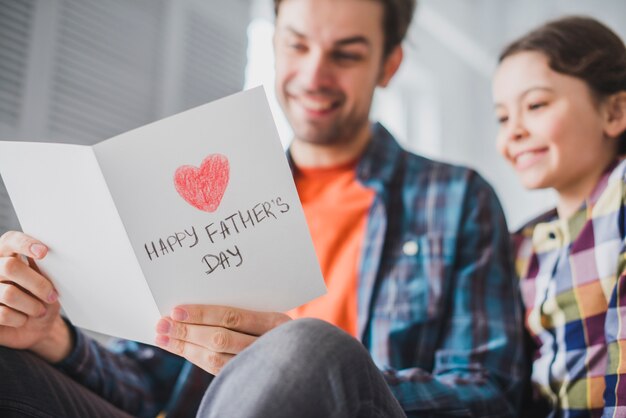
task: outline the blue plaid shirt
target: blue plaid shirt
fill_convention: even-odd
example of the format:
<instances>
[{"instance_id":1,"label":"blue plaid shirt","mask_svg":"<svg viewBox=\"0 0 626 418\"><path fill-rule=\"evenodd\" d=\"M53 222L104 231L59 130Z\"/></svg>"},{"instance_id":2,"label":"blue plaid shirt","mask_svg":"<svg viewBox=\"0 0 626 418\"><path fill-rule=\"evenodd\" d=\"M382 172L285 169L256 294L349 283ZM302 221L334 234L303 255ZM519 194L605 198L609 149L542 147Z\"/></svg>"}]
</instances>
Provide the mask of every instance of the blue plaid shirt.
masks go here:
<instances>
[{"instance_id":1,"label":"blue plaid shirt","mask_svg":"<svg viewBox=\"0 0 626 418\"><path fill-rule=\"evenodd\" d=\"M476 173L468 169L431 161L404 151L379 123L373 126L373 138L357 167L357 179L376 193L369 215L359 274L358 295L358 333L409 417L468 416L512 417L517 415L523 366L521 304L514 275L507 228L501 207L491 187ZM153 416L165 408L169 417L192 417L212 377L184 360L156 348L120 340L113 351L107 350L77 332L75 350L59 367L88 387L122 409L139 416Z\"/></svg>"}]
</instances>

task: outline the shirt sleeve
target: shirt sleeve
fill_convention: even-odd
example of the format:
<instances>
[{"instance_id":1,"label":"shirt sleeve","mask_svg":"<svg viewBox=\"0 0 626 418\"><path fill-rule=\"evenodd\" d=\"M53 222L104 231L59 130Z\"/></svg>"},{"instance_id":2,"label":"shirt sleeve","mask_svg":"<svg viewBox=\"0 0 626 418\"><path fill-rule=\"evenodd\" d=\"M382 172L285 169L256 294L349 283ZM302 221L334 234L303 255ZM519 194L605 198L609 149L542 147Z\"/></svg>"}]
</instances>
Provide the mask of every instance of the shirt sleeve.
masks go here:
<instances>
[{"instance_id":1,"label":"shirt sleeve","mask_svg":"<svg viewBox=\"0 0 626 418\"><path fill-rule=\"evenodd\" d=\"M55 366L77 381L117 407L134 416L143 417L154 417L163 409L172 392L178 376L184 363L184 359L156 348L134 342L122 340L115 340L109 349L104 347L67 322L74 339L74 347L69 356Z\"/></svg>"},{"instance_id":2,"label":"shirt sleeve","mask_svg":"<svg viewBox=\"0 0 626 418\"><path fill-rule=\"evenodd\" d=\"M434 367L432 371L416 368L383 371L393 392L409 416L432 417L449 416L517 417L522 390L525 361L523 343L523 327L519 289L514 271L509 235L503 212L492 188L474 173L463 199L462 216L458 226L456 255L452 265L452 272L445 280L452 280L447 297L448 306L443 325L445 330L434 354Z\"/></svg>"},{"instance_id":3,"label":"shirt sleeve","mask_svg":"<svg viewBox=\"0 0 626 418\"><path fill-rule=\"evenodd\" d=\"M603 418L623 416L626 412L626 293L626 240L624 238L620 252L616 276L616 283L610 298L605 320L605 336L608 354L608 359L605 376L604 405ZM624 215L620 214L620 220ZM624 205L621 210L624 211ZM624 230L621 235L624 236Z\"/></svg>"}]
</instances>

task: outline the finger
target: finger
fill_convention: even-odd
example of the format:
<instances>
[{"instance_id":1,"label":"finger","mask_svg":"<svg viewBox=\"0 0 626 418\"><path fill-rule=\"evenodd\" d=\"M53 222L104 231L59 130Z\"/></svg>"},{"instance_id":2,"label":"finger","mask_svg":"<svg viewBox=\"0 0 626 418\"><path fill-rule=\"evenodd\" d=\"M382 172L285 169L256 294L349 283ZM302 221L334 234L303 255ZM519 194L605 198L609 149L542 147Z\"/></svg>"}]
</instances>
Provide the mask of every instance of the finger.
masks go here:
<instances>
[{"instance_id":1,"label":"finger","mask_svg":"<svg viewBox=\"0 0 626 418\"><path fill-rule=\"evenodd\" d=\"M41 317L45 315L47 311L46 307L41 302L18 287L12 284L6 283L0 283L0 304L8 307L25 315L35 317Z\"/></svg>"},{"instance_id":2,"label":"finger","mask_svg":"<svg viewBox=\"0 0 626 418\"><path fill-rule=\"evenodd\" d=\"M0 281L7 282L13 282L28 291L41 300L48 303L54 303L58 299L58 295L50 281L14 257L2 257L0 260Z\"/></svg>"},{"instance_id":3,"label":"finger","mask_svg":"<svg viewBox=\"0 0 626 418\"><path fill-rule=\"evenodd\" d=\"M27 263L29 267L39 274L41 274L41 272L39 268L33 259L29 257L28 259L27 257Z\"/></svg>"},{"instance_id":4,"label":"finger","mask_svg":"<svg viewBox=\"0 0 626 418\"><path fill-rule=\"evenodd\" d=\"M157 333L205 347L212 351L219 353L232 354L237 354L257 340L257 337L223 328L203 325L188 324L172 320L168 318L162 318L157 325Z\"/></svg>"},{"instance_id":5,"label":"finger","mask_svg":"<svg viewBox=\"0 0 626 418\"><path fill-rule=\"evenodd\" d=\"M7 326L12 328L16 328L22 326L27 321L28 317L22 313L16 311L11 308L6 306L0 305L0 326Z\"/></svg>"},{"instance_id":6,"label":"finger","mask_svg":"<svg viewBox=\"0 0 626 418\"><path fill-rule=\"evenodd\" d=\"M228 361L230 361L234 356L233 354L217 353L195 344L188 342L176 339L163 335L157 335L156 342L158 346L170 352L183 357L204 370L214 375L218 374Z\"/></svg>"},{"instance_id":7,"label":"finger","mask_svg":"<svg viewBox=\"0 0 626 418\"><path fill-rule=\"evenodd\" d=\"M230 307L209 305L182 305L175 308L172 312L172 318L177 321L188 323L215 326L230 329L252 335L259 336L281 324L292 319L283 313L271 312L259 312Z\"/></svg>"},{"instance_id":8,"label":"finger","mask_svg":"<svg viewBox=\"0 0 626 418\"><path fill-rule=\"evenodd\" d=\"M41 242L23 233L14 231L8 231L0 237L0 256L4 256L23 255L37 259L43 258L47 254L48 248Z\"/></svg>"}]
</instances>

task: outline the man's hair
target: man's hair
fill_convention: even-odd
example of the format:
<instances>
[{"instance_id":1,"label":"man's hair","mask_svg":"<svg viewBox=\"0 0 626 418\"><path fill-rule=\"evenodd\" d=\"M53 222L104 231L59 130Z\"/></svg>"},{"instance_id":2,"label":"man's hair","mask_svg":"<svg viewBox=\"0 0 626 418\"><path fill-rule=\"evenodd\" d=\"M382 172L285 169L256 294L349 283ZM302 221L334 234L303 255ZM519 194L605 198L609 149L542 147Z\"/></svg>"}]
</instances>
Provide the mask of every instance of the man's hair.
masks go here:
<instances>
[{"instance_id":1,"label":"man's hair","mask_svg":"<svg viewBox=\"0 0 626 418\"><path fill-rule=\"evenodd\" d=\"M409 26L413 17L416 6L417 0L368 0L382 3L384 10L383 26L384 36L384 45L383 54L386 58L390 52L404 40ZM274 5L275 15L278 16L279 9L281 4L284 0L274 0Z\"/></svg>"}]
</instances>

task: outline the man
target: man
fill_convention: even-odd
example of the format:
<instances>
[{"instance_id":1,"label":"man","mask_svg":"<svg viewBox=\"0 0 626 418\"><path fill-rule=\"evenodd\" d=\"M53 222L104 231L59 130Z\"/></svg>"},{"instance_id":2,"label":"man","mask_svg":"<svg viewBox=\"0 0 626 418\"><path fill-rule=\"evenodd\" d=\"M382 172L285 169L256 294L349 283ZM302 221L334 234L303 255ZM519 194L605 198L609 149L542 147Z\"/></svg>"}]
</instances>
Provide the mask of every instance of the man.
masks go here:
<instances>
[{"instance_id":1,"label":"man","mask_svg":"<svg viewBox=\"0 0 626 418\"><path fill-rule=\"evenodd\" d=\"M180 357L128 342L119 342L116 350L106 351L59 317L57 297L48 281L15 257L20 254L36 259L45 257L46 246L24 234L12 233L0 238L0 274L4 279L0 311L0 345L32 351L38 357L8 349L0 350L0 374L37 382L37 388L18 387L18 379L0 381L0 393L18 393L4 402L13 408L66 408L55 415L124 416L122 411L147 417L163 409L171 416L192 416L198 408L201 416L285 417L330 416L516 416L521 370L521 321L504 217L493 191L479 176L469 170L430 161L403 151L382 125L371 125L368 116L375 87L388 84L402 61L401 45L414 10L414 0L276 0L276 85L279 99L296 135L288 155L329 291L328 295L291 312L294 317L315 316L337 325L356 339L321 321L290 321L285 314L252 312L216 306L180 306L157 324L157 344ZM28 397L29 389L44 399L43 407ZM38 358L57 365L54 370Z\"/></svg>"}]
</instances>

